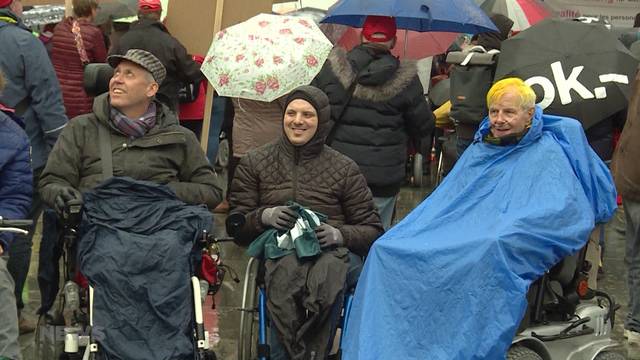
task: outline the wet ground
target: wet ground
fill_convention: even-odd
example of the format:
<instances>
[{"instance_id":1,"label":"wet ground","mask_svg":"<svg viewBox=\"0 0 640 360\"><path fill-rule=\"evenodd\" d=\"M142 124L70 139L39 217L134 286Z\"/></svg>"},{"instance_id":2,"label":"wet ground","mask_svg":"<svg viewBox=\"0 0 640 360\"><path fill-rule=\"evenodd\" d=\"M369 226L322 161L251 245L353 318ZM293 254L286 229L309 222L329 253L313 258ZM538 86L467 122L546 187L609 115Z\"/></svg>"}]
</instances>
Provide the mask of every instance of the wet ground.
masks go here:
<instances>
[{"instance_id":1,"label":"wet ground","mask_svg":"<svg viewBox=\"0 0 640 360\"><path fill-rule=\"evenodd\" d=\"M599 278L598 287L608 292L621 306L617 313L617 320L614 331L614 338L624 344L622 336L623 331L622 322L627 310L626 269L624 262L624 235L619 231L622 227L618 218L606 227L606 249L604 259L604 272ZM27 288L24 293L27 306L24 312L29 319L36 321L35 312L39 305L39 295L36 278L39 243L39 229L34 239L34 247ZM430 189L425 188L404 187L400 193L397 211L397 222L425 198ZM22 346L25 360L35 359L35 335L32 333L19 337ZM206 323L209 324L209 330L213 333L217 332L214 325L215 319L215 312L211 309L207 315ZM216 223L221 224L222 216L217 214ZM619 352L626 354L626 348L620 347ZM204 309L210 309L209 305Z\"/></svg>"}]
</instances>

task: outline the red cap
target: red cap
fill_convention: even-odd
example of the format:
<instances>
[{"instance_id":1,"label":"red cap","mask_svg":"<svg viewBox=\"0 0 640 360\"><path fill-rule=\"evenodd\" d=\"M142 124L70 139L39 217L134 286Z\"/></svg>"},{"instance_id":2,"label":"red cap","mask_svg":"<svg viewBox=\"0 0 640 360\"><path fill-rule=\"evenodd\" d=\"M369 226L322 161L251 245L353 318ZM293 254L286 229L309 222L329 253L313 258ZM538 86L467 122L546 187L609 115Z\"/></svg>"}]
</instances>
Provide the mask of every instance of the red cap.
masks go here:
<instances>
[{"instance_id":1,"label":"red cap","mask_svg":"<svg viewBox=\"0 0 640 360\"><path fill-rule=\"evenodd\" d=\"M0 0L0 8L6 7L10 5L11 4L13 0Z\"/></svg>"},{"instance_id":2,"label":"red cap","mask_svg":"<svg viewBox=\"0 0 640 360\"><path fill-rule=\"evenodd\" d=\"M367 16L363 25L362 32L363 37L371 42L386 42L392 40L396 35L397 28L395 18L387 16L375 16Z\"/></svg>"},{"instance_id":3,"label":"red cap","mask_svg":"<svg viewBox=\"0 0 640 360\"><path fill-rule=\"evenodd\" d=\"M159 0L139 0L138 5L138 7L139 11L146 12L154 12L161 11L162 9L161 1Z\"/></svg>"}]
</instances>

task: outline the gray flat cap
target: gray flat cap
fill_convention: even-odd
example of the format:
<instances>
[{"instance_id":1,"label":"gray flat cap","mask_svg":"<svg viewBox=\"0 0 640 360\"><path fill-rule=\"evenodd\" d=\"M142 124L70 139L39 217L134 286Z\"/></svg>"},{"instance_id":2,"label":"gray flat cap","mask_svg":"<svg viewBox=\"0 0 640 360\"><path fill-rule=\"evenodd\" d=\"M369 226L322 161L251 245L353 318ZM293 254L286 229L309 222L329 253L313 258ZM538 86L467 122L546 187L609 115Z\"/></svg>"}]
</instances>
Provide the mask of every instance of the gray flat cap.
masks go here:
<instances>
[{"instance_id":1,"label":"gray flat cap","mask_svg":"<svg viewBox=\"0 0 640 360\"><path fill-rule=\"evenodd\" d=\"M127 60L135 63L151 73L156 82L161 85L166 76L166 70L163 64L151 53L140 49L129 49L125 55L112 55L107 58L109 65L114 68L123 60Z\"/></svg>"}]
</instances>

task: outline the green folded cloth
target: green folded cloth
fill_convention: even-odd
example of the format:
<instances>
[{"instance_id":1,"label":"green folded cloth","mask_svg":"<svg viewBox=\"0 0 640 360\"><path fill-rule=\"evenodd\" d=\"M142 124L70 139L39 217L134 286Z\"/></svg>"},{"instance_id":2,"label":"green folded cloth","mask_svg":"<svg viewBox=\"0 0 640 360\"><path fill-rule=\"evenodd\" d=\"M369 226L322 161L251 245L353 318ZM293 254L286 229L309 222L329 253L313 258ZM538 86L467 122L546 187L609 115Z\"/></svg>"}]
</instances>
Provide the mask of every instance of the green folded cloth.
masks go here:
<instances>
[{"instance_id":1,"label":"green folded cloth","mask_svg":"<svg viewBox=\"0 0 640 360\"><path fill-rule=\"evenodd\" d=\"M302 259L314 257L321 253L320 246L314 230L318 226L327 219L326 215L314 212L294 202L288 201L287 206L294 210L298 215L298 220L293 228L287 232L283 233L279 233L276 229L268 229L259 236L252 242L247 250L248 256L264 259L277 259L295 252L298 258Z\"/></svg>"}]
</instances>

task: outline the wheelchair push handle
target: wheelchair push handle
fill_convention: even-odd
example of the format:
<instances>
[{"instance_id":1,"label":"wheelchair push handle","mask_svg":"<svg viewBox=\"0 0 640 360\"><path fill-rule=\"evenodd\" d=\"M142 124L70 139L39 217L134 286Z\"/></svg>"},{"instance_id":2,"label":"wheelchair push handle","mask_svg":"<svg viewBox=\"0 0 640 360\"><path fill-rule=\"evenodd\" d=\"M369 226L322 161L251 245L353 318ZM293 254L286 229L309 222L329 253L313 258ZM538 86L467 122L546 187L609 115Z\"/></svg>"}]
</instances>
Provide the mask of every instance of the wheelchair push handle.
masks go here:
<instances>
[{"instance_id":1,"label":"wheelchair push handle","mask_svg":"<svg viewBox=\"0 0 640 360\"><path fill-rule=\"evenodd\" d=\"M29 233L28 229L33 225L33 220L14 220L4 219L0 216L0 232L7 232L20 234L24 235L28 235Z\"/></svg>"},{"instance_id":2,"label":"wheelchair push handle","mask_svg":"<svg viewBox=\"0 0 640 360\"><path fill-rule=\"evenodd\" d=\"M63 223L67 226L74 227L80 224L82 213L83 203L82 199L72 199L66 203L62 213L62 217Z\"/></svg>"},{"instance_id":3,"label":"wheelchair push handle","mask_svg":"<svg viewBox=\"0 0 640 360\"><path fill-rule=\"evenodd\" d=\"M0 216L0 227L7 227L24 228L28 228L32 226L34 221L30 220L14 220L2 219Z\"/></svg>"},{"instance_id":4,"label":"wheelchair push handle","mask_svg":"<svg viewBox=\"0 0 640 360\"><path fill-rule=\"evenodd\" d=\"M207 246L223 242L233 242L235 238L231 237L217 237L205 230L202 230L202 235L199 241L202 245Z\"/></svg>"}]
</instances>

